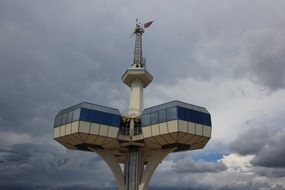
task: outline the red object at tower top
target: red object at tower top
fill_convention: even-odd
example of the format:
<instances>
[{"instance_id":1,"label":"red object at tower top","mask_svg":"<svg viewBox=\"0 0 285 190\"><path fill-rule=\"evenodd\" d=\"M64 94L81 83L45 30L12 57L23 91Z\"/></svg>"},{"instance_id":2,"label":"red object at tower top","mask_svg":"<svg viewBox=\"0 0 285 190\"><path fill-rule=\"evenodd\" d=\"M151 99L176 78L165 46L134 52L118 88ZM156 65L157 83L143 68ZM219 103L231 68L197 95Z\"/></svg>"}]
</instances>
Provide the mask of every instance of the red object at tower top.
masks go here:
<instances>
[{"instance_id":1,"label":"red object at tower top","mask_svg":"<svg viewBox=\"0 0 285 190\"><path fill-rule=\"evenodd\" d=\"M144 28L148 28L153 22L154 21L149 21L151 22L144 23Z\"/></svg>"}]
</instances>

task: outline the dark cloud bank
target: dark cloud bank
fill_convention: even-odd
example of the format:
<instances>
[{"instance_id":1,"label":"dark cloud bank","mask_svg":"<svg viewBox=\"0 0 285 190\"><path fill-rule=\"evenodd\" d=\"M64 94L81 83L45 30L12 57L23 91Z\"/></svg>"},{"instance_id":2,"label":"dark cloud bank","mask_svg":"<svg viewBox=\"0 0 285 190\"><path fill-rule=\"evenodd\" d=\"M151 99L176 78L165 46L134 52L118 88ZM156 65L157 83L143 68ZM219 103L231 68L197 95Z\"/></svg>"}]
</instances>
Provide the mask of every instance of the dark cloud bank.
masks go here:
<instances>
[{"instance_id":1,"label":"dark cloud bank","mask_svg":"<svg viewBox=\"0 0 285 190\"><path fill-rule=\"evenodd\" d=\"M138 14L147 19L151 15L159 20L153 30L153 34L144 39L144 47L148 66L154 75L159 77L155 78L156 83L174 84L180 78L191 77L197 80L209 80L221 77L221 81L247 78L272 90L284 89L285 85L284 26L283 2L270 3L262 2L258 8L251 2L230 3L222 4L217 2L191 3L184 6L169 3L148 3L137 6L129 2L117 3L54 1L0 1L0 133L31 136L31 143L17 142L13 145L6 145L4 140L0 139L0 189L14 190L64 190L115 189L115 182L112 175L103 161L93 153L70 151L52 145L51 133L54 115L62 108L83 101L88 101L125 109L129 90L118 80L126 67L131 63L133 41L128 41L129 34L132 29L134 20ZM263 176L280 178L285 176L285 168L284 130L277 129L255 128L241 135L232 143L230 151L242 155L255 155L251 163L257 176ZM166 180L172 176L213 174L227 171L226 166L219 162L196 160L177 154L173 158L174 165L171 175L161 172L155 178L162 178ZM274 189L267 182L239 182L219 187L190 180L179 189ZM179 184L175 183L171 187L152 183L151 189L176 189ZM45 138L49 144L39 144L38 138ZM168 14L179 8L181 14ZM280 184L275 189L285 189Z\"/></svg>"},{"instance_id":2,"label":"dark cloud bank","mask_svg":"<svg viewBox=\"0 0 285 190\"><path fill-rule=\"evenodd\" d=\"M114 189L115 182L110 172L108 171L107 166L101 159L94 154L84 152L66 151L53 145L17 144L5 149L1 149L1 159L0 168L1 174L0 185L0 189L46 189L50 190L57 189L94 189ZM106 178L110 179L106 182ZM97 182L93 182L95 178Z\"/></svg>"},{"instance_id":3,"label":"dark cloud bank","mask_svg":"<svg viewBox=\"0 0 285 190\"><path fill-rule=\"evenodd\" d=\"M260 128L254 128L247 131L239 136L236 140L231 143L230 147L231 151L235 152L241 155L254 155L254 157L251 161L251 163L254 167L255 172L260 175L264 176L273 177L285 177L285 145L284 147L285 139L285 132L284 128L273 128L267 127L267 128L264 127Z\"/></svg>"},{"instance_id":4,"label":"dark cloud bank","mask_svg":"<svg viewBox=\"0 0 285 190\"><path fill-rule=\"evenodd\" d=\"M174 166L174 170L178 173L186 174L189 173L198 173L213 172L217 172L222 171L227 169L227 168L224 164L219 162L217 163L208 162L202 161L198 161L194 162L194 161L188 158L189 159L181 160L177 161Z\"/></svg>"}]
</instances>

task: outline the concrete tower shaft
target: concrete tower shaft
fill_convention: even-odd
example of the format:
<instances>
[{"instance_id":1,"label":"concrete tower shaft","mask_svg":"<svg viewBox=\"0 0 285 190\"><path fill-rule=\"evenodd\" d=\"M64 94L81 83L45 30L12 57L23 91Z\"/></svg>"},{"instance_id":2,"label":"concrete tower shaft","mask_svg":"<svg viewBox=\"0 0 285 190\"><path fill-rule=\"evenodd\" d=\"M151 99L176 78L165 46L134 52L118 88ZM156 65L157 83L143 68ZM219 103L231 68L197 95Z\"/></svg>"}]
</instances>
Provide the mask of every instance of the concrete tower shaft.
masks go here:
<instances>
[{"instance_id":1,"label":"concrete tower shaft","mask_svg":"<svg viewBox=\"0 0 285 190\"><path fill-rule=\"evenodd\" d=\"M129 114L138 115L140 115L143 109L143 84L140 80L136 78L136 80L135 78L131 84L131 87L129 103Z\"/></svg>"},{"instance_id":2,"label":"concrete tower shaft","mask_svg":"<svg viewBox=\"0 0 285 190\"><path fill-rule=\"evenodd\" d=\"M152 80L152 76L148 73L145 67L145 61L143 57L142 48L142 34L144 33L144 29L137 23L134 33L135 35L135 40L134 57L132 67L128 69L122 78L125 83L130 87L130 91L129 108L128 114L132 117L136 117L141 115L143 110L143 88L147 86ZM126 181L126 190L136 190L143 189L147 187L147 185L144 185L139 188L144 168L144 157L142 151L140 151L139 147L135 145L128 146L128 154L124 168L125 177ZM133 132L134 130L134 120L132 119L130 123L130 134L131 138L134 134Z\"/></svg>"}]
</instances>

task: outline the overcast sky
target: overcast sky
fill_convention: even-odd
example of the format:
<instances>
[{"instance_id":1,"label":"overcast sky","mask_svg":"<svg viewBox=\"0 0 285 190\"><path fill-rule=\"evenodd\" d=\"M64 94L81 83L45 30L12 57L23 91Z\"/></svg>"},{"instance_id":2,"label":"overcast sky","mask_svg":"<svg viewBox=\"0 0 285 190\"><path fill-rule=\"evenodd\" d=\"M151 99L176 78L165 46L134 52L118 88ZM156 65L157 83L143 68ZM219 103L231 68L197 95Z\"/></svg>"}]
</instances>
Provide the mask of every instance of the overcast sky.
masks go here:
<instances>
[{"instance_id":1,"label":"overcast sky","mask_svg":"<svg viewBox=\"0 0 285 190\"><path fill-rule=\"evenodd\" d=\"M137 1L51 0L47 1L27 0L23 1L9 0L0 0L0 189L14 190L67 190L116 189L116 183L109 169L103 161L94 153L67 150L52 139L53 118L60 109L85 101L117 108L124 112L128 107L129 89L119 79L132 62L134 39L128 39L135 26L136 17L142 22L154 20L153 25L143 34L143 50L149 72L154 76L154 80L145 91L145 108L177 99L207 108L212 117L213 132L212 138L204 150L172 154L165 159L153 176L150 189L220 189L224 190L241 189L285 189L285 67L285 1L242 0L176 1L159 0L155 1Z\"/></svg>"}]
</instances>

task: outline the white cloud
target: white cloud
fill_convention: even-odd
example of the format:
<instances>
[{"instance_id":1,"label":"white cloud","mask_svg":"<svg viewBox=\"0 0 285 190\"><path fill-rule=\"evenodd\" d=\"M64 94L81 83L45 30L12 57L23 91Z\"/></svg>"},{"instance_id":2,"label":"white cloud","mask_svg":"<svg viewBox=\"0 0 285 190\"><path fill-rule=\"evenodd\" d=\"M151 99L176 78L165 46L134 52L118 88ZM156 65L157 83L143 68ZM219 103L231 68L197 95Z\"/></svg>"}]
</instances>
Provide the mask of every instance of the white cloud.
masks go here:
<instances>
[{"instance_id":1,"label":"white cloud","mask_svg":"<svg viewBox=\"0 0 285 190\"><path fill-rule=\"evenodd\" d=\"M252 166L250 163L254 156L252 155L243 156L236 154L228 154L230 155L223 156L223 157L220 161L226 165L228 169L229 172L249 173L253 173L250 171L252 170Z\"/></svg>"}]
</instances>

